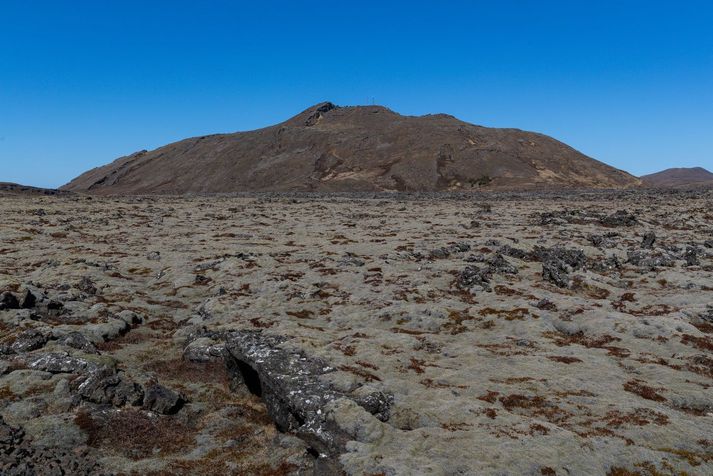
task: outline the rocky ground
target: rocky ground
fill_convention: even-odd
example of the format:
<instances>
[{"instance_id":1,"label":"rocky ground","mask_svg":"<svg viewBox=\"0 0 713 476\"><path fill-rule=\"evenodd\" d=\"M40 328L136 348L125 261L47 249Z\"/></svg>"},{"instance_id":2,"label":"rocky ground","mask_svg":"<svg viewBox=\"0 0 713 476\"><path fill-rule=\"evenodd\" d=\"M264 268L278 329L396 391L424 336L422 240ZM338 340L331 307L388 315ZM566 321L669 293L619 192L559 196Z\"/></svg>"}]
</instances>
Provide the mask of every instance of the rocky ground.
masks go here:
<instances>
[{"instance_id":1,"label":"rocky ground","mask_svg":"<svg viewBox=\"0 0 713 476\"><path fill-rule=\"evenodd\" d=\"M4 195L0 202L0 474L259 474L610 475L713 474L713 192L632 192L551 194L388 196L285 196L92 198L81 196Z\"/></svg>"}]
</instances>

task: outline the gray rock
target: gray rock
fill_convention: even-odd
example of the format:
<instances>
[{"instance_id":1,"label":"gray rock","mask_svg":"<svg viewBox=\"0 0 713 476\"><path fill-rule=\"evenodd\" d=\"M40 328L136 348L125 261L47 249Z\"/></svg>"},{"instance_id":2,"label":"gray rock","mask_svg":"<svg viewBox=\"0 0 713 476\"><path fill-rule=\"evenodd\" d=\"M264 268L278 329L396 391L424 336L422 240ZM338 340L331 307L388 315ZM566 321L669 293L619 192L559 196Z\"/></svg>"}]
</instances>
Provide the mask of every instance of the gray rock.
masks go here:
<instances>
[{"instance_id":1,"label":"gray rock","mask_svg":"<svg viewBox=\"0 0 713 476\"><path fill-rule=\"evenodd\" d=\"M505 259L502 254L497 253L485 262L488 264L487 272L491 274L517 274L519 269Z\"/></svg>"},{"instance_id":2,"label":"gray rock","mask_svg":"<svg viewBox=\"0 0 713 476\"><path fill-rule=\"evenodd\" d=\"M206 362L222 360L225 345L214 340L208 337L200 337L189 343L185 348L183 354L183 359L192 362Z\"/></svg>"},{"instance_id":3,"label":"gray rock","mask_svg":"<svg viewBox=\"0 0 713 476\"><path fill-rule=\"evenodd\" d=\"M542 278L553 283L559 287L564 288L568 287L569 283L569 278L568 269L565 263L561 260L555 258L551 258L542 262Z\"/></svg>"},{"instance_id":4,"label":"gray rock","mask_svg":"<svg viewBox=\"0 0 713 476\"><path fill-rule=\"evenodd\" d=\"M675 263L675 259L668 252L657 250L653 251L649 250L636 250L627 252L627 262L637 266L651 269L655 269L657 267L672 267Z\"/></svg>"},{"instance_id":5,"label":"gray rock","mask_svg":"<svg viewBox=\"0 0 713 476\"><path fill-rule=\"evenodd\" d=\"M614 270L618 270L622 268L622 263L616 255L612 255L605 258L594 258L588 259L588 263L587 266L588 268L598 272L605 272Z\"/></svg>"},{"instance_id":6,"label":"gray rock","mask_svg":"<svg viewBox=\"0 0 713 476\"><path fill-rule=\"evenodd\" d=\"M322 469L338 470L338 455L345 451L346 442L351 439L350 435L327 420L325 408L331 403L343 398L348 398L384 421L389 418L392 396L379 392L357 398L346 395L327 384L320 377L336 370L319 359L309 358L300 352L287 350L280 347L285 338L263 334L259 331L238 331L227 335L225 357L228 370L236 381L244 383L250 391L263 398L269 414L280 431L293 431L310 445L319 455L324 455L318 463Z\"/></svg>"},{"instance_id":7,"label":"gray rock","mask_svg":"<svg viewBox=\"0 0 713 476\"><path fill-rule=\"evenodd\" d=\"M351 253L347 253L339 260L339 266L355 266L360 267L365 265L365 261L359 258L355 255Z\"/></svg>"},{"instance_id":8,"label":"gray rock","mask_svg":"<svg viewBox=\"0 0 713 476\"><path fill-rule=\"evenodd\" d=\"M28 329L18 334L14 342L12 343L11 348L15 353L20 353L29 352L43 347L48 340L48 336L41 332L35 329Z\"/></svg>"},{"instance_id":9,"label":"gray rock","mask_svg":"<svg viewBox=\"0 0 713 476\"><path fill-rule=\"evenodd\" d=\"M524 250L510 246L511 245L504 245L499 249L499 253L503 255L523 260L528 257L528 253Z\"/></svg>"},{"instance_id":10,"label":"gray rock","mask_svg":"<svg viewBox=\"0 0 713 476\"><path fill-rule=\"evenodd\" d=\"M129 380L120 373L115 373L112 369L102 368L85 375L83 379L74 383L76 389L76 393L83 399L98 404L110 404L118 407L126 405L132 405L136 406L141 405L144 401L144 392L138 384Z\"/></svg>"},{"instance_id":11,"label":"gray rock","mask_svg":"<svg viewBox=\"0 0 713 476\"><path fill-rule=\"evenodd\" d=\"M687 246L682 258L686 261L686 266L696 266L700 265L700 261L698 255L698 248L691 246Z\"/></svg>"},{"instance_id":12,"label":"gray rock","mask_svg":"<svg viewBox=\"0 0 713 476\"><path fill-rule=\"evenodd\" d=\"M75 332L71 332L58 339L58 343L75 349L80 350L86 353L95 354L99 352L94 345L89 339L79 332Z\"/></svg>"},{"instance_id":13,"label":"gray rock","mask_svg":"<svg viewBox=\"0 0 713 476\"><path fill-rule=\"evenodd\" d=\"M161 259L161 255L159 251L151 251L146 257L146 259L151 260L155 260L157 261Z\"/></svg>"},{"instance_id":14,"label":"gray rock","mask_svg":"<svg viewBox=\"0 0 713 476\"><path fill-rule=\"evenodd\" d=\"M462 289L471 291L478 286L481 290L490 291L490 274L487 268L483 269L473 265L470 265L465 267L463 271L459 275L456 281L457 286Z\"/></svg>"},{"instance_id":15,"label":"gray rock","mask_svg":"<svg viewBox=\"0 0 713 476\"><path fill-rule=\"evenodd\" d=\"M136 313L130 310L124 310L119 312L116 317L120 319L130 326L131 326L143 323L143 317Z\"/></svg>"},{"instance_id":16,"label":"gray rock","mask_svg":"<svg viewBox=\"0 0 713 476\"><path fill-rule=\"evenodd\" d=\"M72 356L66 353L60 352L51 352L32 357L28 362L28 368L35 370L39 370L52 373L83 373L97 370L99 367L96 363Z\"/></svg>"},{"instance_id":17,"label":"gray rock","mask_svg":"<svg viewBox=\"0 0 713 476\"><path fill-rule=\"evenodd\" d=\"M577 270L585 267L587 260L586 256L582 250L565 248L561 246L555 246L550 248L546 248L541 246L535 246L531 254L532 258L538 261L544 262L549 261L558 261L567 265L574 270Z\"/></svg>"}]
</instances>

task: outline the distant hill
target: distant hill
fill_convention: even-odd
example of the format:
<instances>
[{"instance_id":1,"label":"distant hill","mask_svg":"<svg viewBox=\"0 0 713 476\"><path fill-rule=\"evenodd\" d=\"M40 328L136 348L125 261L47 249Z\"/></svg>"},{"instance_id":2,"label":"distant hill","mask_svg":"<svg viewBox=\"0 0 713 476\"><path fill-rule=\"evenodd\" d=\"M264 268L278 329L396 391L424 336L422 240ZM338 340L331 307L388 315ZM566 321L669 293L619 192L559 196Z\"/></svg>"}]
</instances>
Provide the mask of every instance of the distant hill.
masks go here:
<instances>
[{"instance_id":1,"label":"distant hill","mask_svg":"<svg viewBox=\"0 0 713 476\"><path fill-rule=\"evenodd\" d=\"M254 131L196 137L170 144L151 151L138 152L82 174L61 189L101 194L208 193L254 191L426 191L581 187L616 188L637 186L641 183L636 177L595 160L548 136L516 129L501 129L476 126L447 115L403 116L381 106L339 107L327 102L316 105L282 123Z\"/></svg>"},{"instance_id":2,"label":"distant hill","mask_svg":"<svg viewBox=\"0 0 713 476\"><path fill-rule=\"evenodd\" d=\"M645 186L654 187L669 187L673 188L702 187L713 186L713 173L701 167L695 167L691 168L671 168L655 173L639 177Z\"/></svg>"},{"instance_id":3,"label":"distant hill","mask_svg":"<svg viewBox=\"0 0 713 476\"><path fill-rule=\"evenodd\" d=\"M28 186L15 183L5 182L0 182L0 194L21 194L44 195L49 195L66 194L71 193L68 191Z\"/></svg>"}]
</instances>

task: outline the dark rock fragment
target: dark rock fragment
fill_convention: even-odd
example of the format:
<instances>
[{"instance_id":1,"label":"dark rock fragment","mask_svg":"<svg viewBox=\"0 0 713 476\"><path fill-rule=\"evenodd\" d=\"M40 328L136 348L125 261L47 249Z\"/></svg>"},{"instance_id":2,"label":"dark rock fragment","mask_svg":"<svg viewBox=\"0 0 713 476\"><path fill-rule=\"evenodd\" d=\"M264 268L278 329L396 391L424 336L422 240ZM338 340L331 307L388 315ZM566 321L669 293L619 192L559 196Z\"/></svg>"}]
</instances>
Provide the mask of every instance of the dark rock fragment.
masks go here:
<instances>
[{"instance_id":1,"label":"dark rock fragment","mask_svg":"<svg viewBox=\"0 0 713 476\"><path fill-rule=\"evenodd\" d=\"M354 399L358 404L381 421L385 422L389 420L391 407L394 401L393 395L387 394L383 392L374 392L362 397Z\"/></svg>"},{"instance_id":2,"label":"dark rock fragment","mask_svg":"<svg viewBox=\"0 0 713 476\"><path fill-rule=\"evenodd\" d=\"M512 264L505 259L502 254L497 253L487 260L488 268L488 272L492 274L518 274L518 269Z\"/></svg>"},{"instance_id":3,"label":"dark rock fragment","mask_svg":"<svg viewBox=\"0 0 713 476\"><path fill-rule=\"evenodd\" d=\"M550 258L542 262L542 278L553 283L559 287L564 288L569 285L569 280L568 269L564 261L556 258Z\"/></svg>"},{"instance_id":4,"label":"dark rock fragment","mask_svg":"<svg viewBox=\"0 0 713 476\"><path fill-rule=\"evenodd\" d=\"M618 210L618 211L606 217L600 219L600 222L602 225L614 227L621 226L625 226L627 227L636 225L639 223L635 215L625 210Z\"/></svg>"},{"instance_id":5,"label":"dark rock fragment","mask_svg":"<svg viewBox=\"0 0 713 476\"><path fill-rule=\"evenodd\" d=\"M504 245L499 249L499 253L503 255L523 260L528 257L528 253L524 250L510 246L511 245Z\"/></svg>"},{"instance_id":6,"label":"dark rock fragment","mask_svg":"<svg viewBox=\"0 0 713 476\"><path fill-rule=\"evenodd\" d=\"M100 367L96 363L61 352L51 352L33 356L28 362L28 367L34 369L54 373L75 373L80 374L97 370Z\"/></svg>"},{"instance_id":7,"label":"dark rock fragment","mask_svg":"<svg viewBox=\"0 0 713 476\"><path fill-rule=\"evenodd\" d=\"M582 250L572 249L568 249L561 246L555 246L550 248L546 248L541 246L535 246L531 254L532 258L543 263L547 261L559 261L571 267L574 271L585 267L587 261L586 256Z\"/></svg>"},{"instance_id":8,"label":"dark rock fragment","mask_svg":"<svg viewBox=\"0 0 713 476\"><path fill-rule=\"evenodd\" d=\"M620 237L619 233L611 232L602 235L594 234L588 235L587 239L594 247L601 248L611 248L616 246L616 242L615 238Z\"/></svg>"},{"instance_id":9,"label":"dark rock fragment","mask_svg":"<svg viewBox=\"0 0 713 476\"><path fill-rule=\"evenodd\" d=\"M600 272L606 272L621 269L622 263L616 255L612 255L602 259L601 257L597 258L592 258L588 260L587 267L595 271Z\"/></svg>"},{"instance_id":10,"label":"dark rock fragment","mask_svg":"<svg viewBox=\"0 0 713 476\"><path fill-rule=\"evenodd\" d=\"M645 233L642 239L641 248L645 249L649 249L653 248L653 246L656 240L656 236L654 232L648 232L646 233Z\"/></svg>"},{"instance_id":11,"label":"dark rock fragment","mask_svg":"<svg viewBox=\"0 0 713 476\"><path fill-rule=\"evenodd\" d=\"M153 383L146 387L143 403L144 408L157 413L169 415L177 413L183 406L186 402L185 397L179 393L172 390L157 383Z\"/></svg>"},{"instance_id":12,"label":"dark rock fragment","mask_svg":"<svg viewBox=\"0 0 713 476\"><path fill-rule=\"evenodd\" d=\"M489 284L490 278L487 269L482 269L470 264L460 273L456 281L458 287L465 290L471 290L478 285L482 290L490 291L491 289Z\"/></svg>"},{"instance_id":13,"label":"dark rock fragment","mask_svg":"<svg viewBox=\"0 0 713 476\"><path fill-rule=\"evenodd\" d=\"M57 448L38 447L25 438L25 433L21 428L11 427L0 415L0 474L7 476L71 475L84 476L110 474L103 471L94 458L90 457L86 451Z\"/></svg>"},{"instance_id":14,"label":"dark rock fragment","mask_svg":"<svg viewBox=\"0 0 713 476\"><path fill-rule=\"evenodd\" d=\"M18 309L20 306L19 300L17 298L13 293L9 292L3 292L0 296L0 310L14 309Z\"/></svg>"},{"instance_id":15,"label":"dark rock fragment","mask_svg":"<svg viewBox=\"0 0 713 476\"><path fill-rule=\"evenodd\" d=\"M471 248L470 244L464 242L460 242L449 246L445 247L438 248L430 251L428 256L432 259L443 259L448 257L452 254L459 253L463 253L469 251Z\"/></svg>"},{"instance_id":16,"label":"dark rock fragment","mask_svg":"<svg viewBox=\"0 0 713 476\"><path fill-rule=\"evenodd\" d=\"M37 297L28 289L27 289L20 302L20 307L24 309L30 309L36 306L37 301Z\"/></svg>"},{"instance_id":17,"label":"dark rock fragment","mask_svg":"<svg viewBox=\"0 0 713 476\"><path fill-rule=\"evenodd\" d=\"M58 339L58 343L62 344L75 349L80 350L86 353L99 353L93 343L82 334L75 331L76 332L71 332L64 336Z\"/></svg>"},{"instance_id":18,"label":"dark rock fragment","mask_svg":"<svg viewBox=\"0 0 713 476\"><path fill-rule=\"evenodd\" d=\"M41 332L35 329L30 329L23 331L17 335L15 340L11 346L12 351L19 354L20 353L29 352L43 347L48 340L47 336Z\"/></svg>"},{"instance_id":19,"label":"dark rock fragment","mask_svg":"<svg viewBox=\"0 0 713 476\"><path fill-rule=\"evenodd\" d=\"M553 302L546 298L544 298L535 304L535 307L541 310L553 311L557 311L557 306Z\"/></svg>"},{"instance_id":20,"label":"dark rock fragment","mask_svg":"<svg viewBox=\"0 0 713 476\"><path fill-rule=\"evenodd\" d=\"M119 407L129 404L134 406L141 405L144 400L144 392L138 384L129 380L120 373L116 373L113 369L105 368L100 368L89 373L82 379L76 382L76 392L82 399L99 404L108 404Z\"/></svg>"},{"instance_id":21,"label":"dark rock fragment","mask_svg":"<svg viewBox=\"0 0 713 476\"><path fill-rule=\"evenodd\" d=\"M197 285L206 285L212 281L213 280L209 277L201 274L197 274L194 279L194 283Z\"/></svg>"},{"instance_id":22,"label":"dark rock fragment","mask_svg":"<svg viewBox=\"0 0 713 476\"><path fill-rule=\"evenodd\" d=\"M675 263L675 259L667 252L658 250L654 251L646 250L636 250L627 252L627 262L645 268L654 269L657 267L672 267Z\"/></svg>"},{"instance_id":23,"label":"dark rock fragment","mask_svg":"<svg viewBox=\"0 0 713 476\"><path fill-rule=\"evenodd\" d=\"M682 258L686 261L686 266L696 266L700 265L700 261L698 255L698 248L691 246L687 246Z\"/></svg>"},{"instance_id":24,"label":"dark rock fragment","mask_svg":"<svg viewBox=\"0 0 713 476\"><path fill-rule=\"evenodd\" d=\"M92 280L88 277L84 275L77 286L77 288L81 291L91 295L95 295L97 293L97 289L95 285Z\"/></svg>"}]
</instances>

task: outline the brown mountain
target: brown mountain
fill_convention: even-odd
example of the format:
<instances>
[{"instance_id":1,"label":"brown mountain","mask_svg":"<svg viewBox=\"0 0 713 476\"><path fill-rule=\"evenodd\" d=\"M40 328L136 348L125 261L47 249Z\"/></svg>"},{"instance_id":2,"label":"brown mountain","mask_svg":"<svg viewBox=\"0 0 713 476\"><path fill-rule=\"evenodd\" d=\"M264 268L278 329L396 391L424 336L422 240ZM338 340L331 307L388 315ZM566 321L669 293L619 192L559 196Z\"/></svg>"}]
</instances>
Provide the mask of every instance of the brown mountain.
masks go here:
<instances>
[{"instance_id":1,"label":"brown mountain","mask_svg":"<svg viewBox=\"0 0 713 476\"><path fill-rule=\"evenodd\" d=\"M29 186L8 182L0 182L0 195L15 194L44 195L50 195L65 194L70 193L67 191L59 190L55 189L51 189Z\"/></svg>"},{"instance_id":2,"label":"brown mountain","mask_svg":"<svg viewBox=\"0 0 713 476\"><path fill-rule=\"evenodd\" d=\"M680 188L713 186L713 173L701 167L695 167L691 168L671 168L655 173L639 177L645 186L654 187L665 187Z\"/></svg>"},{"instance_id":3,"label":"brown mountain","mask_svg":"<svg viewBox=\"0 0 713 476\"><path fill-rule=\"evenodd\" d=\"M330 103L321 103L282 123L254 131L196 137L173 143L149 152L141 151L85 173L65 185L62 189L103 194L184 193L208 193L254 191L419 191L570 187L618 188L640 185L637 178L588 157L568 146L545 135L513 129L487 128L466 123L448 115L402 116L382 106L338 107Z\"/></svg>"}]
</instances>

